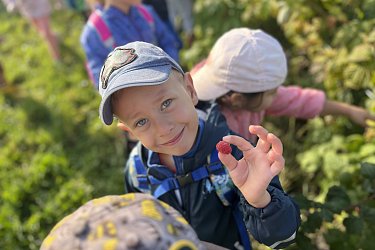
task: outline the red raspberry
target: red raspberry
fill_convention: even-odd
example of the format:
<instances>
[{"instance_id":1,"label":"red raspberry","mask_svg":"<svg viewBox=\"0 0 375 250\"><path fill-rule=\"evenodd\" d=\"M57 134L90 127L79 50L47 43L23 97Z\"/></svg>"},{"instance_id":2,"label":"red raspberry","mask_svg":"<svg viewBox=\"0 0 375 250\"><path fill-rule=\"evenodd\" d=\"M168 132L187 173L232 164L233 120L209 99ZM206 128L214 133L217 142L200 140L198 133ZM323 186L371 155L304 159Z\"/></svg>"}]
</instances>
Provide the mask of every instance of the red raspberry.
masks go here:
<instances>
[{"instance_id":1,"label":"red raspberry","mask_svg":"<svg viewBox=\"0 0 375 250\"><path fill-rule=\"evenodd\" d=\"M232 148L231 148L230 144L224 141L219 141L216 145L216 149L220 152L224 154L230 154L232 152Z\"/></svg>"}]
</instances>

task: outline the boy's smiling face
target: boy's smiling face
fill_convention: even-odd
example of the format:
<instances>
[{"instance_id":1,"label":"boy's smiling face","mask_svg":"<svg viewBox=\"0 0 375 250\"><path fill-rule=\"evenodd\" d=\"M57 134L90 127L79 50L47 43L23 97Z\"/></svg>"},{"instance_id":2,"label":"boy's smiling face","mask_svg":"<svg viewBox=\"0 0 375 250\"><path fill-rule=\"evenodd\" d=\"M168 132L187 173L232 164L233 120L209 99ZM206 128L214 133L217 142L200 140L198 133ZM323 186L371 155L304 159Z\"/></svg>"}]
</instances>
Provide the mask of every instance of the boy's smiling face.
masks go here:
<instances>
[{"instance_id":1,"label":"boy's smiling face","mask_svg":"<svg viewBox=\"0 0 375 250\"><path fill-rule=\"evenodd\" d=\"M123 124L127 131L131 133L147 148L155 152L171 155L175 155L179 156L188 152L193 146L198 130L198 118L195 106L198 101L190 75L187 73L184 77L174 69L165 83L159 85L134 87L126 88L115 93L112 99L112 107L114 112Z\"/></svg>"}]
</instances>

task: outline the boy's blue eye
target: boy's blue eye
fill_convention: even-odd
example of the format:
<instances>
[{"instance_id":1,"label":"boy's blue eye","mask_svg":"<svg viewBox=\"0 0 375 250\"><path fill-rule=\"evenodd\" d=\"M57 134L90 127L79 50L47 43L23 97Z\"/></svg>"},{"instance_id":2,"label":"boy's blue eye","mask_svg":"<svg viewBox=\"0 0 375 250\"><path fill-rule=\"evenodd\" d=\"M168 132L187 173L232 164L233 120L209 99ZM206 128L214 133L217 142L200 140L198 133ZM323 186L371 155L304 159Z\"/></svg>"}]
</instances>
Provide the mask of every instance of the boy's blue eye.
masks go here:
<instances>
[{"instance_id":1,"label":"boy's blue eye","mask_svg":"<svg viewBox=\"0 0 375 250\"><path fill-rule=\"evenodd\" d=\"M167 100L162 103L161 109L163 110L169 106L171 104L172 100L170 99Z\"/></svg>"},{"instance_id":2,"label":"boy's blue eye","mask_svg":"<svg viewBox=\"0 0 375 250\"><path fill-rule=\"evenodd\" d=\"M137 126L135 127L141 127L145 125L147 121L147 119L142 119L138 121L137 121L135 125Z\"/></svg>"}]
</instances>

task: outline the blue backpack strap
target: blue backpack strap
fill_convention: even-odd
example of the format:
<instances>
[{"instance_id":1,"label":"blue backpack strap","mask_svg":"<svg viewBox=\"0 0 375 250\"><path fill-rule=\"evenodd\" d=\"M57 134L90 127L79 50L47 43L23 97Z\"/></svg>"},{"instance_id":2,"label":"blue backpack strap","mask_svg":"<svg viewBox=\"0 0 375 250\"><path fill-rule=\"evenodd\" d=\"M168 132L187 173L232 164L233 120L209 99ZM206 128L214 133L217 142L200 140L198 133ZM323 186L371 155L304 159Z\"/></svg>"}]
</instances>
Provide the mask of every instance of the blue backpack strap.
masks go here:
<instances>
[{"instance_id":1,"label":"blue backpack strap","mask_svg":"<svg viewBox=\"0 0 375 250\"><path fill-rule=\"evenodd\" d=\"M178 189L187 185L194 182L197 182L203 179L208 178L211 174L216 173L223 170L223 167L221 163L216 162L213 164L205 165L196 169L193 171L182 176L172 177L167 178L163 180L159 180L152 176L148 176L148 180L149 180L151 185L155 185L157 186L154 192L153 191L153 195L157 198L166 193L172 190Z\"/></svg>"},{"instance_id":2,"label":"blue backpack strap","mask_svg":"<svg viewBox=\"0 0 375 250\"><path fill-rule=\"evenodd\" d=\"M245 250L251 250L252 248L251 249L250 238L247 229L243 220L243 216L239 208L239 202L237 202L234 206L233 215L235 219L237 227L239 231L242 245L243 246Z\"/></svg>"},{"instance_id":3,"label":"blue backpack strap","mask_svg":"<svg viewBox=\"0 0 375 250\"><path fill-rule=\"evenodd\" d=\"M148 180L146 167L144 165L139 155L135 155L134 157L134 161L135 167L137 174L137 179L139 187L139 188L148 190L149 189L150 189L149 181Z\"/></svg>"},{"instance_id":4,"label":"blue backpack strap","mask_svg":"<svg viewBox=\"0 0 375 250\"><path fill-rule=\"evenodd\" d=\"M102 17L102 10L98 9L96 9L96 10L92 12L89 18L88 22L96 31L104 45L107 49L111 50L116 47L116 45L114 39L110 30L108 26L105 22Z\"/></svg>"},{"instance_id":5,"label":"blue backpack strap","mask_svg":"<svg viewBox=\"0 0 375 250\"><path fill-rule=\"evenodd\" d=\"M233 213L237 227L239 231L242 244L245 250L249 250L251 249L250 238L247 229L243 220L243 217L241 212L239 208L239 204L238 199L235 195L234 191L230 191L222 194L222 195L233 207L234 208ZM210 163L214 163L217 162L221 164L221 163L218 157L218 152L215 147L213 152L210 154L209 159Z\"/></svg>"},{"instance_id":6,"label":"blue backpack strap","mask_svg":"<svg viewBox=\"0 0 375 250\"><path fill-rule=\"evenodd\" d=\"M250 250L252 249L251 246L249 234L244 222L242 212L241 212L239 207L240 205L239 199L238 197L233 200L232 199L234 210L233 208L233 213L236 223L237 227L239 231L242 244L245 250ZM242 157L242 152L238 151L240 150L236 150L235 149L234 154L238 154L240 153Z\"/></svg>"},{"instance_id":7,"label":"blue backpack strap","mask_svg":"<svg viewBox=\"0 0 375 250\"><path fill-rule=\"evenodd\" d=\"M210 175L219 173L224 171L223 167L220 161L216 160L214 161L210 161L210 163L206 165L200 167L187 174L182 176L172 177L167 178L163 180L159 180L152 176L148 176L151 185L157 186L154 192L153 191L153 195L157 198L166 193L172 190L178 189L187 185L191 183L196 182L209 177ZM216 158L214 157L211 159L218 159L216 149L212 152L216 152ZM215 155L215 153L210 154Z\"/></svg>"},{"instance_id":8,"label":"blue backpack strap","mask_svg":"<svg viewBox=\"0 0 375 250\"><path fill-rule=\"evenodd\" d=\"M148 176L149 182L150 180L151 185L155 185L157 186L155 190L152 193L153 196L157 198L158 198L164 194L172 190L178 189L180 188L180 184L178 183L177 178L173 177L167 178L161 181L157 179L152 176Z\"/></svg>"}]
</instances>

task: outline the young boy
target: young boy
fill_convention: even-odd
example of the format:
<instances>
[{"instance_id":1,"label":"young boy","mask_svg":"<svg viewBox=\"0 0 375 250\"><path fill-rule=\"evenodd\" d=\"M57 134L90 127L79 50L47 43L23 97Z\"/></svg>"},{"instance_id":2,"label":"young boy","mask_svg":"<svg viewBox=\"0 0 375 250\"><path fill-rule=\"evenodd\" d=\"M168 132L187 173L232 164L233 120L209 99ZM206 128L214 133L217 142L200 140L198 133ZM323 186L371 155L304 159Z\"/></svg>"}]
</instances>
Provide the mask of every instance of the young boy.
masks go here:
<instances>
[{"instance_id":1,"label":"young boy","mask_svg":"<svg viewBox=\"0 0 375 250\"><path fill-rule=\"evenodd\" d=\"M210 108L206 120L199 119L194 106L198 101L189 73L184 73L180 66L159 47L143 42L133 42L115 49L106 60L100 74L99 92L102 97L99 111L102 121L107 125L112 124L114 114L119 120L119 127L135 136L141 143L131 154L125 170L126 192L147 192L177 209L187 220L197 233L201 240L232 249L240 244L250 250L250 245L247 229L260 242L275 248L282 248L293 242L300 223L300 214L297 205L283 192L278 176L284 165L282 142L275 136L259 126L249 126L250 132L260 137L255 148L243 138L232 135L216 105ZM215 146L221 139L232 144L232 154L217 153Z\"/></svg>"}]
</instances>

